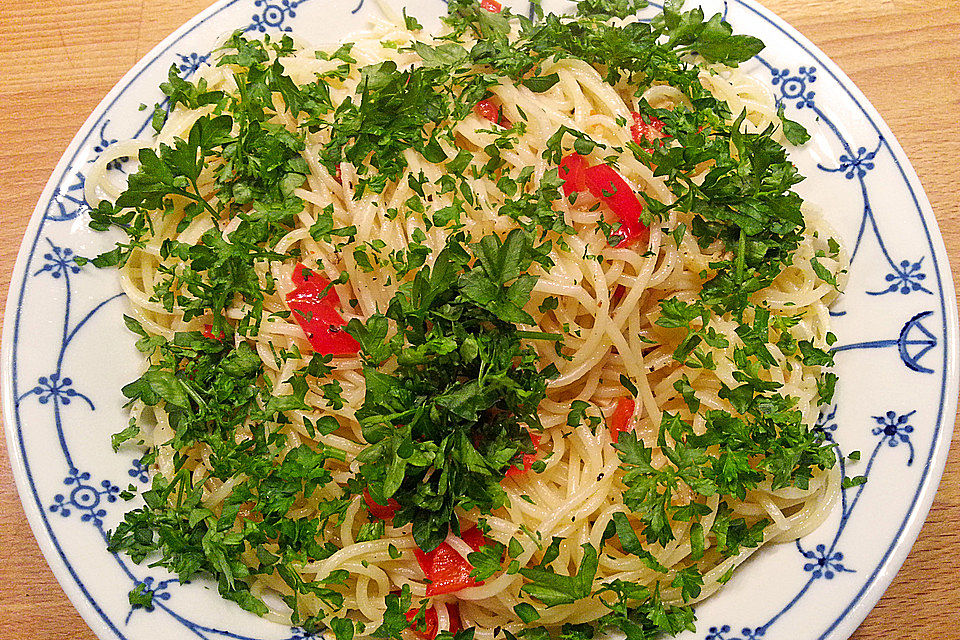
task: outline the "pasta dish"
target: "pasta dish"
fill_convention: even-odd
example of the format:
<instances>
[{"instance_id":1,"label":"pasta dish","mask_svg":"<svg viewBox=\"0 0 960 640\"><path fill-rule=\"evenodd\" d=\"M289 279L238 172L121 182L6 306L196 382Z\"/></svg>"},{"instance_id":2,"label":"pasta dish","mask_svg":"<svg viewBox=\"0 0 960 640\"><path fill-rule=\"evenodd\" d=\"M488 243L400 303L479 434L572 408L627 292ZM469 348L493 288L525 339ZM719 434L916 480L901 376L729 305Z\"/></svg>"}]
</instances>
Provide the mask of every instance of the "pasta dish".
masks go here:
<instances>
[{"instance_id":1,"label":"pasta dish","mask_svg":"<svg viewBox=\"0 0 960 640\"><path fill-rule=\"evenodd\" d=\"M575 16L519 16L491 0L451 0L442 28L431 34L412 15L393 15L345 43L319 48L288 36L253 40L238 32L224 41L213 64L188 83L173 68L154 118L155 137L113 145L96 161L86 184L94 229L122 228L126 238L92 262L117 268L146 370L123 389L132 417L113 447L140 446L154 479L110 536L110 549L180 576L211 578L222 596L261 616L346 640L355 637L591 637L612 628L635 640L694 628L693 604L720 589L738 566L765 544L794 540L822 523L841 490L833 446L814 426L819 405L834 394L828 307L843 283L845 256L822 217L790 190L801 178L783 146L806 141L804 128L786 118L764 86L737 68L761 50L762 42L672 1L652 23L638 20L631 0L582 0ZM124 182L107 166L125 156L140 161ZM151 595L140 587L130 601L149 606Z\"/></svg>"}]
</instances>

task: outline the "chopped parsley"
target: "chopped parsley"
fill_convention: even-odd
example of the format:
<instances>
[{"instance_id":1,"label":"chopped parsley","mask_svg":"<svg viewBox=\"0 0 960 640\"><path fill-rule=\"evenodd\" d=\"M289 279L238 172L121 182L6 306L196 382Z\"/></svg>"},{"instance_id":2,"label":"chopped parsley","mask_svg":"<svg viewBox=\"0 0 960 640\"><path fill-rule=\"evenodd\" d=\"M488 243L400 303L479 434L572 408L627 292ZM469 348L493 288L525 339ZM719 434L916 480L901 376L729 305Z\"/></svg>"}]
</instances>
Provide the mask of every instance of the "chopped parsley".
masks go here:
<instances>
[{"instance_id":1,"label":"chopped parsley","mask_svg":"<svg viewBox=\"0 0 960 640\"><path fill-rule=\"evenodd\" d=\"M652 22L616 22L646 5L640 0L581 0L576 17L536 14L533 19L474 0L451 0L442 38L386 44L418 62L359 64L350 44L315 55L329 65L310 82L295 82L282 61L296 52L292 38L251 40L238 31L224 43L218 64L232 72L236 87L228 90L182 80L174 67L161 87L169 102L153 114L158 132L174 108L203 109L183 138L139 152L139 167L115 202L101 202L90 213L91 228L124 230L127 239L91 261L98 266L123 266L157 234L160 220L177 213L176 233L203 222L196 241L162 240L150 300L185 324L210 326L158 335L133 318L125 319L149 365L142 375L122 389L129 402L161 412L171 434L172 470L160 474L109 536L109 549L172 570L182 582L201 575L214 579L222 596L261 616L268 607L250 586L261 576L275 581L295 623L312 633L329 627L339 640L365 633L400 640L412 624L429 626L429 600L415 602L407 585L385 597L383 620L366 629L344 605L350 574L346 569L308 578L301 569L336 554L335 531L352 505L368 501L370 515L353 533L356 542L378 541L406 525L421 553L435 552L450 534L460 535L462 514L485 516L512 505L502 483L512 468L537 475L555 461L536 447L544 428L538 410L558 369L541 365L535 345L545 343L569 360L563 333L541 332L527 309L540 272L550 271L552 252L570 251L571 228L561 212L565 182L556 168L511 170L508 161L528 129L525 113L512 123L497 109L479 146L465 142L455 129L501 83L534 93L555 91L561 76L547 67L558 58L580 58L629 95L645 122L658 121L669 144L604 146L584 132L563 125L551 135L540 160L555 168L567 153L600 154L612 166L622 151L651 169L676 197L667 203L643 192L643 224L664 224L665 241L717 248L694 297L663 297L650 318L653 331L671 337L674 364L692 371L732 367L717 391L727 409L705 408L689 373L672 380L676 401L661 415L655 444L626 429L615 444L625 509L612 515L600 545L573 546L576 567L558 560L563 539L522 528L507 544L487 542L466 557L473 581L517 574L515 617L528 626L518 637L544 640L558 630L535 626L543 609L598 597L608 611L592 624L563 624L559 637L580 640L614 628L637 640L694 629L691 601L701 596L710 564L762 544L768 519L738 517L734 505L760 486L806 488L816 473L835 464L834 444L805 425L796 402L769 373L783 360L822 370L816 388L825 402L835 390L831 351L790 331L801 319L770 310L755 297L791 265L805 233L800 197L791 189L802 179L774 135L800 145L810 136L780 110L782 130L746 131L744 119L704 88L694 57L735 67L760 52L763 43L674 0ZM270 266L305 258L276 247L310 215L306 233L330 255L349 258L361 274L389 273L379 284L394 292L387 306L341 326L358 344L363 397L351 407L330 357L254 342L267 323L286 318ZM353 198L383 198L402 188L385 217L399 223L416 218L405 247L393 250L383 238L361 239L360 220L341 225L332 204L312 214L298 194L318 163L338 182L343 165L354 170ZM482 178L505 197L495 213L513 230L472 237L463 222L487 201L476 183ZM658 576L649 586L600 576L605 552L633 556ZM598 432L603 422L594 404L573 400L564 426ZM656 108L639 98L648 87L666 82L684 94L685 102L671 109ZM671 544L683 530L692 553L678 566L664 567L651 550ZM832 240L808 262L817 279L839 286L828 266L840 249ZM134 420L111 439L114 449L146 440L150 422ZM330 444L354 415L362 437L358 452ZM561 296L549 294L534 305L541 314L561 314ZM227 482L233 489L215 508L204 503L204 493ZM128 597L132 606L153 607L153 593L140 584ZM410 169L416 157L444 169L438 177ZM272 376L292 360L305 361L282 380ZM637 384L620 374L624 395L638 396ZM348 78L358 78L355 91L334 100ZM413 556L390 543L390 562ZM863 476L843 479L844 490L864 483ZM418 33L422 25L404 13L406 27ZM361 308L355 299L341 300L344 310ZM519 495L535 507L536 491ZM208 467L193 468L201 450ZM522 565L525 546L537 552ZM156 447L142 461L157 462Z\"/></svg>"}]
</instances>

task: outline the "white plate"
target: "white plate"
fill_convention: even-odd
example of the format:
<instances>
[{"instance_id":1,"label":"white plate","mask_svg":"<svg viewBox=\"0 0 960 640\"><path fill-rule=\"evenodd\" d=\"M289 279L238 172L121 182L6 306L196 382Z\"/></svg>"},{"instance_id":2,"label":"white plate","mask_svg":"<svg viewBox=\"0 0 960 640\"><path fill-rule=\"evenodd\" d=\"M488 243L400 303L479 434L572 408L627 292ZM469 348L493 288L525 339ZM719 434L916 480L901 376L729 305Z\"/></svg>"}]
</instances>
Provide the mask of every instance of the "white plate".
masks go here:
<instances>
[{"instance_id":1,"label":"white plate","mask_svg":"<svg viewBox=\"0 0 960 640\"><path fill-rule=\"evenodd\" d=\"M868 475L868 484L844 491L842 503L818 532L797 542L763 550L744 566L723 592L698 607L698 631L683 638L722 640L847 638L874 605L909 552L932 501L946 460L958 390L956 306L945 250L929 204L904 153L874 109L839 69L799 33L751 1L709 2L707 10L723 10L737 31L761 36L768 47L745 67L769 85L790 116L806 125L814 137L793 159L808 179L798 187L802 195L821 205L853 254L850 284L834 310L840 382L834 404L823 408L820 425L845 454L862 451L861 461L844 463L847 475ZM23 505L44 554L74 605L101 639L172 638L294 640L308 637L304 632L265 622L224 601L204 582L182 585L162 571L136 565L105 550L105 533L119 521L125 506L117 494L130 484L146 486L147 475L130 454L113 454L108 436L126 426L119 387L136 376L138 357L120 318L125 305L113 272L75 265L75 255L91 256L109 247L109 235L89 231L82 189L84 171L105 146L148 130L148 115L137 108L161 99L157 86L173 63L188 78L207 57L218 37L239 27L253 33L288 31L315 43L334 41L365 25L376 8L363 0L224 0L180 28L131 70L84 124L50 179L27 230L15 268L7 309L0 368L9 450ZM140 582L155 593L153 611L130 605L126 594ZM410 14L422 17L445 9L440 0L416 0Z\"/></svg>"}]
</instances>

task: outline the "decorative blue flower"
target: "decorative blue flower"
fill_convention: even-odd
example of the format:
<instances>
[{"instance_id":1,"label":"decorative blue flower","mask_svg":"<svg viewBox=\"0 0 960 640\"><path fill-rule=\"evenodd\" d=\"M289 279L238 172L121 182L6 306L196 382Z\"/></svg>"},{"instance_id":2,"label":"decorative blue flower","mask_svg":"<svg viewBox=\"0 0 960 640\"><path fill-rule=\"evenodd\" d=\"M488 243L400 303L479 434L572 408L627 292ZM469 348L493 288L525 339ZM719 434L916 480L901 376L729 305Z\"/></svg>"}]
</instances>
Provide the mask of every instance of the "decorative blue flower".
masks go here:
<instances>
[{"instance_id":1,"label":"decorative blue flower","mask_svg":"<svg viewBox=\"0 0 960 640\"><path fill-rule=\"evenodd\" d=\"M719 627L713 626L708 629L708 634L704 640L755 640L764 636L766 629L763 625L754 629L746 628L741 629L739 638L725 635L731 632L731 625L723 625Z\"/></svg>"},{"instance_id":2,"label":"decorative blue flower","mask_svg":"<svg viewBox=\"0 0 960 640\"><path fill-rule=\"evenodd\" d=\"M834 421L837 411L837 406L833 405L827 408L821 407L816 423L812 430L813 432L823 434L824 441L835 442L833 434L837 429L839 425Z\"/></svg>"},{"instance_id":3,"label":"decorative blue flower","mask_svg":"<svg viewBox=\"0 0 960 640\"><path fill-rule=\"evenodd\" d=\"M886 290L875 292L866 292L872 295L881 295L899 290L901 294L906 295L915 291L922 291L931 295L932 292L924 287L920 282L926 279L926 274L921 271L923 258L922 256L917 262L912 262L908 260L902 260L899 265L894 267L894 271L885 275L885 280L890 283Z\"/></svg>"},{"instance_id":4,"label":"decorative blue flower","mask_svg":"<svg viewBox=\"0 0 960 640\"><path fill-rule=\"evenodd\" d=\"M869 150L861 145L854 153L846 144L847 153L841 154L838 159L839 165L835 167L830 167L818 164L819 168L824 171L834 173L843 173L846 179L851 180L864 178L867 172L875 168L875 159L884 141L882 136L873 150ZM867 202L866 207L869 213L869 206Z\"/></svg>"},{"instance_id":5,"label":"decorative blue flower","mask_svg":"<svg viewBox=\"0 0 960 640\"><path fill-rule=\"evenodd\" d=\"M118 141L114 138L108 138L106 132L106 127L111 123L110 119L105 119L101 125L99 131L100 142L93 147L93 151L99 156L109 147ZM119 157L109 162L105 167L109 170L122 170L122 164L129 159L126 157ZM89 162L94 162L96 158L92 158Z\"/></svg>"},{"instance_id":6,"label":"decorative blue flower","mask_svg":"<svg viewBox=\"0 0 960 640\"><path fill-rule=\"evenodd\" d=\"M285 640L311 640L324 638L324 636L320 634L312 634L299 627L291 627L291 631L292 635Z\"/></svg>"},{"instance_id":7,"label":"decorative blue flower","mask_svg":"<svg viewBox=\"0 0 960 640\"><path fill-rule=\"evenodd\" d=\"M785 100L796 100L798 109L806 107L814 108L815 91L808 90L808 86L816 81L816 68L803 66L798 69L797 74L792 75L788 69L781 69L771 68L772 78L772 84L780 87L782 97L777 99L778 104Z\"/></svg>"},{"instance_id":8,"label":"decorative blue flower","mask_svg":"<svg viewBox=\"0 0 960 640\"><path fill-rule=\"evenodd\" d=\"M776 86L780 84L785 81L788 77L790 73L788 69L774 69L776 68L770 70L772 75L771 83Z\"/></svg>"},{"instance_id":9,"label":"decorative blue flower","mask_svg":"<svg viewBox=\"0 0 960 640\"><path fill-rule=\"evenodd\" d=\"M53 278L57 279L69 273L77 274L81 271L81 267L76 264L74 252L69 248L63 248L56 245L48 238L46 238L47 242L51 246L51 251L44 254L43 259L47 261L33 275L35 276L41 273L47 272L51 274Z\"/></svg>"},{"instance_id":10,"label":"decorative blue flower","mask_svg":"<svg viewBox=\"0 0 960 640\"><path fill-rule=\"evenodd\" d=\"M141 581L137 581L134 587L134 591L139 588L139 592L145 599L149 600L149 604L135 603L131 605L131 609L128 613L126 619L126 623L129 623L130 618L134 611L140 609L151 613L155 608L154 603L160 600L166 601L171 598L171 594L168 590L169 586L179 582L176 578L160 581L156 581L154 577L148 576Z\"/></svg>"},{"instance_id":11,"label":"decorative blue flower","mask_svg":"<svg viewBox=\"0 0 960 640\"><path fill-rule=\"evenodd\" d=\"M45 404L52 399L60 404L69 405L73 398L80 398L86 401L92 410L95 408L91 400L85 395L72 388L72 379L68 377L61 378L57 372L49 375L40 377L36 386L19 397L18 401L32 394L37 396L40 403Z\"/></svg>"},{"instance_id":12,"label":"decorative blue flower","mask_svg":"<svg viewBox=\"0 0 960 640\"><path fill-rule=\"evenodd\" d=\"M93 147L93 151L99 154L111 145L117 142L117 139L113 138L107 139L105 130L110 121L109 119L105 119L102 124L99 131L100 141L98 144Z\"/></svg>"},{"instance_id":13,"label":"decorative blue flower","mask_svg":"<svg viewBox=\"0 0 960 640\"><path fill-rule=\"evenodd\" d=\"M66 502L66 498L61 494L54 495L54 503L49 506L49 510L54 513L59 513L64 517L68 517L71 513L69 506Z\"/></svg>"},{"instance_id":14,"label":"decorative blue flower","mask_svg":"<svg viewBox=\"0 0 960 640\"><path fill-rule=\"evenodd\" d=\"M881 445L885 440L889 447L895 447L905 443L909 448L910 454L907 465L912 465L914 454L914 449L909 435L914 432L914 427L909 424L909 419L916 412L915 410L899 416L893 411L888 411L882 416L872 416L879 426L872 429L872 435L881 435Z\"/></svg>"},{"instance_id":15,"label":"decorative blue flower","mask_svg":"<svg viewBox=\"0 0 960 640\"><path fill-rule=\"evenodd\" d=\"M252 23L246 27L245 31L255 30L263 33L272 28L287 32L291 31L291 27L284 24L287 18L294 18L296 14L295 9L309 0L255 0L254 6L263 8L260 14L256 14L251 17Z\"/></svg>"},{"instance_id":16,"label":"decorative blue flower","mask_svg":"<svg viewBox=\"0 0 960 640\"><path fill-rule=\"evenodd\" d=\"M868 170L872 170L875 166L874 161L878 150L869 151L864 147L860 146L856 153L852 155L842 154L839 158L840 165L837 171L844 171L846 179L853 179L854 175L860 178L864 177Z\"/></svg>"},{"instance_id":17,"label":"decorative blue flower","mask_svg":"<svg viewBox=\"0 0 960 640\"><path fill-rule=\"evenodd\" d=\"M134 459L132 462L132 466L127 472L130 477L135 479L142 483L147 483L149 479L149 468L142 463L141 459Z\"/></svg>"},{"instance_id":18,"label":"decorative blue flower","mask_svg":"<svg viewBox=\"0 0 960 640\"><path fill-rule=\"evenodd\" d=\"M844 572L854 572L854 570L846 568L842 563L843 555L841 552L828 552L824 544L818 544L815 550L807 551L801 550L802 555L806 558L814 561L804 564L804 570L808 572L812 572L812 578L817 579L824 577L830 581L837 573Z\"/></svg>"},{"instance_id":19,"label":"decorative blue flower","mask_svg":"<svg viewBox=\"0 0 960 640\"><path fill-rule=\"evenodd\" d=\"M58 513L64 517L69 517L74 510L78 511L81 515L81 521L90 522L98 527L102 526L106 511L99 506L104 500L111 503L116 501L120 489L108 480L101 481L98 489L89 482L92 475L88 472L80 472L75 468L69 468L69 475L63 480L63 484L71 488L68 495L60 494L55 495L49 509L52 513Z\"/></svg>"},{"instance_id":20,"label":"decorative blue flower","mask_svg":"<svg viewBox=\"0 0 960 640\"><path fill-rule=\"evenodd\" d=\"M176 54L180 61L177 65L181 73L182 77L187 78L198 70L203 64L207 62L211 54L200 54L193 52L186 55Z\"/></svg>"}]
</instances>

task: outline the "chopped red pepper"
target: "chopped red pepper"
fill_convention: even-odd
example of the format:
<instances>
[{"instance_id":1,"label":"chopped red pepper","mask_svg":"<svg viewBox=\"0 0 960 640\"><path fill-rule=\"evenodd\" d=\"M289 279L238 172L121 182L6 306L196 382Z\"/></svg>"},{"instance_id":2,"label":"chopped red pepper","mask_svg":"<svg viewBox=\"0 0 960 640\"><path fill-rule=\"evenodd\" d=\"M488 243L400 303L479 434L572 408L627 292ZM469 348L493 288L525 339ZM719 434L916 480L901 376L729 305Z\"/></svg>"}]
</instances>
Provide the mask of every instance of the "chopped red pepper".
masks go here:
<instances>
[{"instance_id":1,"label":"chopped red pepper","mask_svg":"<svg viewBox=\"0 0 960 640\"><path fill-rule=\"evenodd\" d=\"M318 272L308 268L300 262L295 267L292 276L292 280L297 288L301 287L306 284L314 284L322 282L324 283L321 288L326 286L330 282L323 275ZM332 304L339 304L339 298L335 290L331 288L327 295L332 297Z\"/></svg>"},{"instance_id":2,"label":"chopped red pepper","mask_svg":"<svg viewBox=\"0 0 960 640\"><path fill-rule=\"evenodd\" d=\"M656 142L657 146L663 146L663 139L670 135L662 133L665 123L655 116L646 116L637 112L632 112L634 123L631 127L632 136L634 141L639 145L648 149L652 149L651 143Z\"/></svg>"},{"instance_id":3,"label":"chopped red pepper","mask_svg":"<svg viewBox=\"0 0 960 640\"><path fill-rule=\"evenodd\" d=\"M562 188L564 194L567 198L573 193L586 190L586 173L588 166L585 157L575 152L566 155L561 160L559 166L559 175L564 181Z\"/></svg>"},{"instance_id":4,"label":"chopped red pepper","mask_svg":"<svg viewBox=\"0 0 960 640\"><path fill-rule=\"evenodd\" d=\"M222 342L225 338L225 335L223 331L220 332L219 337L214 336L212 332L212 324L204 324L202 328L201 334L205 337L209 339L215 339Z\"/></svg>"},{"instance_id":5,"label":"chopped red pepper","mask_svg":"<svg viewBox=\"0 0 960 640\"><path fill-rule=\"evenodd\" d=\"M501 12L502 8L501 3L496 0L480 0L480 7L485 10L493 13L497 13Z\"/></svg>"},{"instance_id":6,"label":"chopped red pepper","mask_svg":"<svg viewBox=\"0 0 960 640\"><path fill-rule=\"evenodd\" d=\"M365 503L367 507L369 515L374 518L382 520L391 520L397 510L400 506L398 502L392 498L388 498L386 505L382 505L374 501L366 488L363 493Z\"/></svg>"},{"instance_id":7,"label":"chopped red pepper","mask_svg":"<svg viewBox=\"0 0 960 640\"><path fill-rule=\"evenodd\" d=\"M626 396L619 399L615 408L611 416L608 421L608 425L611 433L612 441L617 444L620 433L631 430L631 420L635 411L635 399L629 396Z\"/></svg>"},{"instance_id":8,"label":"chopped red pepper","mask_svg":"<svg viewBox=\"0 0 960 640\"><path fill-rule=\"evenodd\" d=\"M604 163L588 167L587 159L574 151L561 159L559 167L559 176L563 179L562 190L567 197L576 192L587 190L595 197L608 206L617 217L621 226L612 234L620 239L616 246L625 246L646 240L648 236L648 228L641 221L643 206L636 194L619 174L612 168Z\"/></svg>"},{"instance_id":9,"label":"chopped red pepper","mask_svg":"<svg viewBox=\"0 0 960 640\"><path fill-rule=\"evenodd\" d=\"M621 285L617 285L611 297L611 306L617 306L622 300L626 292L625 286Z\"/></svg>"},{"instance_id":10,"label":"chopped red pepper","mask_svg":"<svg viewBox=\"0 0 960 640\"><path fill-rule=\"evenodd\" d=\"M298 264L293 272L293 282L297 285L294 291L287 294L286 299L293 316L304 331L314 351L321 354L344 355L355 354L360 350L360 346L353 337L341 328L347 324L336 308L341 304L339 298L332 286L324 295L323 290L331 283L325 277Z\"/></svg>"},{"instance_id":11,"label":"chopped red pepper","mask_svg":"<svg viewBox=\"0 0 960 640\"><path fill-rule=\"evenodd\" d=\"M484 118L493 123L506 128L511 126L510 120L503 116L501 108L496 103L489 99L485 98L477 103L474 108L475 113L480 117Z\"/></svg>"},{"instance_id":12,"label":"chopped red pepper","mask_svg":"<svg viewBox=\"0 0 960 640\"><path fill-rule=\"evenodd\" d=\"M412 608L406 614L407 621L411 623L410 627L418 637L428 640L434 640L439 632L438 616L435 607L430 607L425 610L425 619L422 628L412 623L420 609ZM446 605L449 618L450 628L446 630L454 634L461 630L461 623L459 613L459 606L455 603L450 603Z\"/></svg>"},{"instance_id":13,"label":"chopped red pepper","mask_svg":"<svg viewBox=\"0 0 960 640\"><path fill-rule=\"evenodd\" d=\"M430 582L426 589L426 595L430 596L454 592L466 588L481 585L470 574L474 567L447 543L443 542L435 549L427 554L418 548L414 548L415 555L421 568ZM475 551L489 542L477 528L473 527L461 533L461 539Z\"/></svg>"},{"instance_id":14,"label":"chopped red pepper","mask_svg":"<svg viewBox=\"0 0 960 640\"><path fill-rule=\"evenodd\" d=\"M533 463L537 457L537 452L532 453L524 453L522 457L522 468L515 465L508 468L505 473L505 477L512 477L524 474L530 471ZM539 446L542 436L537 433L531 433L530 436L532 442L535 449Z\"/></svg>"},{"instance_id":15,"label":"chopped red pepper","mask_svg":"<svg viewBox=\"0 0 960 640\"><path fill-rule=\"evenodd\" d=\"M587 169L585 173L587 189L598 199L605 203L618 218L621 226L612 234L621 239L616 246L626 246L646 239L648 235L648 229L641 221L643 206L636 194L619 174L611 167L605 164L598 164Z\"/></svg>"}]
</instances>

